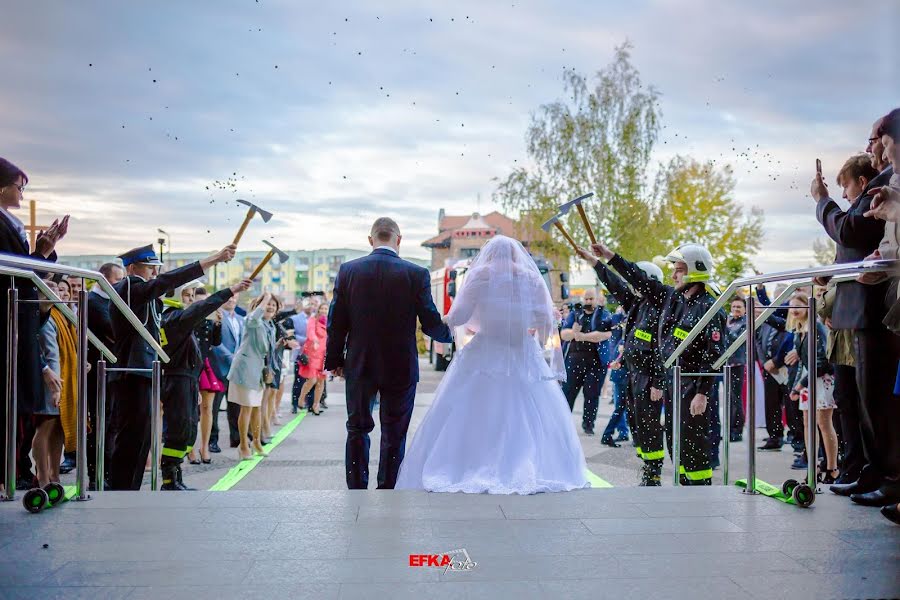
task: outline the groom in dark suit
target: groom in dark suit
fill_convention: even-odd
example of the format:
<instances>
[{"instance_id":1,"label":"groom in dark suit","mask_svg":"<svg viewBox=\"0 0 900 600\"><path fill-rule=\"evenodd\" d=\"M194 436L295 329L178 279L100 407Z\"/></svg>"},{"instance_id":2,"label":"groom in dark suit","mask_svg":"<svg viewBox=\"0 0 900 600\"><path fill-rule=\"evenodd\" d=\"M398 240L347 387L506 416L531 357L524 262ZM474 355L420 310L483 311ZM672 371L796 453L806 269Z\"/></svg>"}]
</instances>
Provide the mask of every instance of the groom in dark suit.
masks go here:
<instances>
[{"instance_id":1,"label":"groom in dark suit","mask_svg":"<svg viewBox=\"0 0 900 600\"><path fill-rule=\"evenodd\" d=\"M383 217L375 221L368 239L374 250L369 255L343 264L337 276L328 318L325 369L346 379L346 396L348 416L345 460L348 489L364 489L368 488L369 436L374 427L371 407L376 394L380 393L381 448L377 488L393 490L405 451L407 433L412 413L419 374L416 341L416 318L421 322L423 333L446 344L452 341L450 330L443 322L431 296L429 271L399 258L400 232L395 220Z\"/></svg>"}]
</instances>

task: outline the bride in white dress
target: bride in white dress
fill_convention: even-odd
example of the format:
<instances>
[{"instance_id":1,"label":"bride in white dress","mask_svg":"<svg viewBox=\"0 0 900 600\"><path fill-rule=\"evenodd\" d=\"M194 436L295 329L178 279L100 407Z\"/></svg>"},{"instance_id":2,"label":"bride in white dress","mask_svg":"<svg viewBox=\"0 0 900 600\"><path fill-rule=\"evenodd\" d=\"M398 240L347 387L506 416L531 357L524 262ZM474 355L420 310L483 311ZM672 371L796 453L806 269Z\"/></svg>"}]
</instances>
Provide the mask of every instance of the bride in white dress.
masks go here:
<instances>
[{"instance_id":1,"label":"bride in white dress","mask_svg":"<svg viewBox=\"0 0 900 600\"><path fill-rule=\"evenodd\" d=\"M569 407L557 381L566 379L552 300L546 285L532 258L518 241L499 235L486 244L469 269L446 320L458 342L466 335L472 339L456 354L435 394L433 404L420 424L402 462L395 489L424 489L429 491L504 494L529 494L589 487L585 458L571 418Z\"/></svg>"}]
</instances>

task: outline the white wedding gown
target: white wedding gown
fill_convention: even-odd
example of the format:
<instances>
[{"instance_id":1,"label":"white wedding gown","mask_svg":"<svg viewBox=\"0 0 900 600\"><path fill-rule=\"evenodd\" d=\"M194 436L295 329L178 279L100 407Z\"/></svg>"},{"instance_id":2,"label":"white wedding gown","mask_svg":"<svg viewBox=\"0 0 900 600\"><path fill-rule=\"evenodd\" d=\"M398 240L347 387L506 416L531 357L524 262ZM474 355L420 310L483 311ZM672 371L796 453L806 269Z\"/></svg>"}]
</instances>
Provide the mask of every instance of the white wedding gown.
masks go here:
<instances>
[{"instance_id":1,"label":"white wedding gown","mask_svg":"<svg viewBox=\"0 0 900 600\"><path fill-rule=\"evenodd\" d=\"M435 394L433 403L416 431L403 460L395 488L450 492L505 494L531 494L589 487L584 455L572 421L568 405L556 377L565 376L550 369L538 339L557 335L548 292L536 268L525 275L483 270L480 276L473 266L448 318L459 333L464 327L478 332L455 356ZM522 294L530 294L538 300L523 299Z\"/></svg>"}]
</instances>

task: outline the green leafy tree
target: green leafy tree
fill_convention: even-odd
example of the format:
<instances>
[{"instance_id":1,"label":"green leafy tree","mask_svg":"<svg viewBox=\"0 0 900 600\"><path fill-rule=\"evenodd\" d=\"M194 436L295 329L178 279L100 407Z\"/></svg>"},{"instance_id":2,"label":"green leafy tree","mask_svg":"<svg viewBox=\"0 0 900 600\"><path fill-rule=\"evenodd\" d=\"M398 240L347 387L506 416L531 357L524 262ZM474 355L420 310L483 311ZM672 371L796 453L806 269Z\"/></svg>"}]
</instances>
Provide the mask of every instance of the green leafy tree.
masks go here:
<instances>
[{"instance_id":1,"label":"green leafy tree","mask_svg":"<svg viewBox=\"0 0 900 600\"><path fill-rule=\"evenodd\" d=\"M814 240L812 249L815 263L818 266L824 266L833 264L836 256L836 244L830 237L824 237Z\"/></svg>"},{"instance_id":2,"label":"green leafy tree","mask_svg":"<svg viewBox=\"0 0 900 600\"><path fill-rule=\"evenodd\" d=\"M735 180L730 166L717 167L711 162L702 163L690 157L676 156L658 173L655 189L658 209L653 229L655 241L667 249L683 243L693 242L705 245L711 253L716 263L716 277L724 285L745 273L751 265L751 257L759 249L763 236L761 211L755 208L746 213L734 200Z\"/></svg>"},{"instance_id":3,"label":"green leafy tree","mask_svg":"<svg viewBox=\"0 0 900 600\"><path fill-rule=\"evenodd\" d=\"M533 115L526 135L527 152L533 167L516 168L498 186L493 197L506 209L519 213L525 227L533 231L555 214L559 205L577 195L591 191L596 195L583 205L598 238L613 241L623 254L630 256L646 256L644 249L645 233L652 219L652 212L646 186L651 153L659 132L658 92L641 81L639 74L630 61L630 44L626 43L616 48L612 63L590 80L572 70L564 71L563 82L566 99L543 105ZM571 255L571 251L564 240L557 234L532 246L549 256ZM590 242L576 211L572 210L563 224L579 244Z\"/></svg>"}]
</instances>

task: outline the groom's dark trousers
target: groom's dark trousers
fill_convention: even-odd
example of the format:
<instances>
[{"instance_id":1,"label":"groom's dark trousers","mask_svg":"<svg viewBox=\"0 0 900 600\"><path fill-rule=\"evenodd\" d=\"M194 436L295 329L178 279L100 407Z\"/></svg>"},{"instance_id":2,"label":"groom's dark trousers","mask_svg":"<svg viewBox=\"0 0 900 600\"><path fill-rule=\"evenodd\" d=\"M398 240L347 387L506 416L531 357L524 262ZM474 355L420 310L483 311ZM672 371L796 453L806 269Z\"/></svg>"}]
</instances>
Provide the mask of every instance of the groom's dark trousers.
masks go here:
<instances>
[{"instance_id":1,"label":"groom's dark trousers","mask_svg":"<svg viewBox=\"0 0 900 600\"><path fill-rule=\"evenodd\" d=\"M374 428L372 409L376 393L381 392L380 405L381 443L377 487L381 489L393 489L405 453L406 437L412 415L416 389L416 384L385 387L364 379L348 379L346 383L346 398L348 414L346 451L347 481L348 489L364 489L368 488L370 439L369 435Z\"/></svg>"},{"instance_id":2,"label":"groom's dark trousers","mask_svg":"<svg viewBox=\"0 0 900 600\"><path fill-rule=\"evenodd\" d=\"M376 394L380 393L381 449L377 488L393 489L404 454L419 373L416 340L416 321L420 322L424 333L433 339L447 343L453 341L449 329L442 321L431 295L431 278L428 270L406 261L388 248L377 248L370 255L342 264L337 277L329 313L325 370L342 369L346 382L347 409L346 476L349 489L364 489L368 487L369 435L374 427L372 408Z\"/></svg>"}]
</instances>

